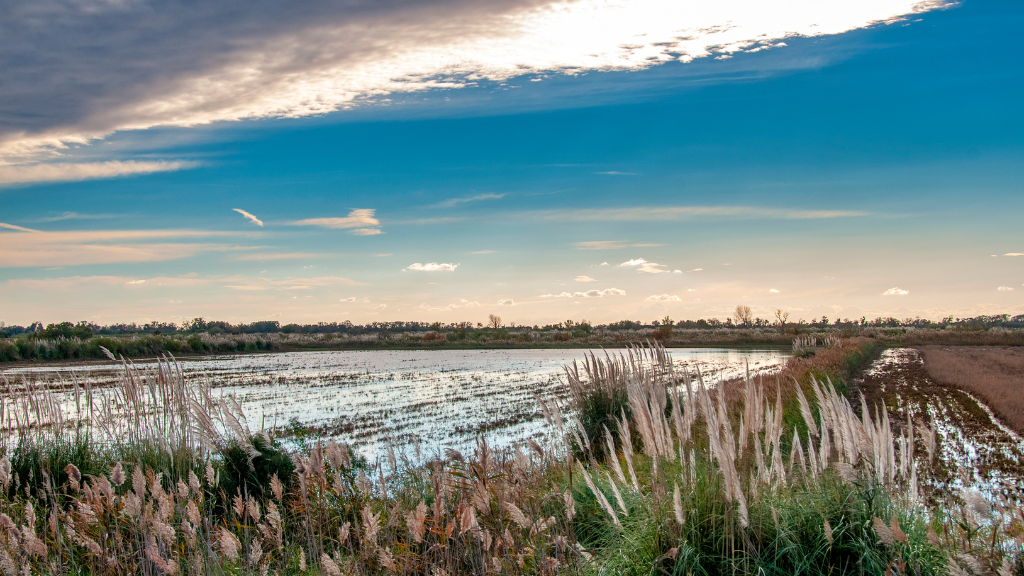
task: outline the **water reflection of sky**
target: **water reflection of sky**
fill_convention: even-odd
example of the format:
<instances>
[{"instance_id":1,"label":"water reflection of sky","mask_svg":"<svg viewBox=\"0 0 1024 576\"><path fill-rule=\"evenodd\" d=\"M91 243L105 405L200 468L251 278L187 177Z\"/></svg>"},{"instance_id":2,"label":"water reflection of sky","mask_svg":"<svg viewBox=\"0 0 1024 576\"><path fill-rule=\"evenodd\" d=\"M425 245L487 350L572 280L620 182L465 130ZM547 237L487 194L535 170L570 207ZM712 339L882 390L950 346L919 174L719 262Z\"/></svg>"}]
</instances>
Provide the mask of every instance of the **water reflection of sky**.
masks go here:
<instances>
[{"instance_id":1,"label":"water reflection of sky","mask_svg":"<svg viewBox=\"0 0 1024 576\"><path fill-rule=\"evenodd\" d=\"M544 432L545 424L537 410L534 395L564 397L564 366L583 359L587 350L533 350L321 351L211 357L183 360L179 364L186 375L210 379L216 393L232 395L240 402L253 429L264 427L286 437L290 420L299 422L317 434L342 439L356 445L366 456L374 457L384 442L394 441L399 447L408 446L416 437L428 453L448 447L467 447L482 433L494 444L504 445ZM699 369L709 383L742 375L748 366L752 372L770 370L780 365L789 354L778 350L672 349L670 353L677 368ZM48 380L73 371L78 379L100 387L116 378L117 365L108 362L61 366L45 365L21 367L4 371L9 377Z\"/></svg>"}]
</instances>

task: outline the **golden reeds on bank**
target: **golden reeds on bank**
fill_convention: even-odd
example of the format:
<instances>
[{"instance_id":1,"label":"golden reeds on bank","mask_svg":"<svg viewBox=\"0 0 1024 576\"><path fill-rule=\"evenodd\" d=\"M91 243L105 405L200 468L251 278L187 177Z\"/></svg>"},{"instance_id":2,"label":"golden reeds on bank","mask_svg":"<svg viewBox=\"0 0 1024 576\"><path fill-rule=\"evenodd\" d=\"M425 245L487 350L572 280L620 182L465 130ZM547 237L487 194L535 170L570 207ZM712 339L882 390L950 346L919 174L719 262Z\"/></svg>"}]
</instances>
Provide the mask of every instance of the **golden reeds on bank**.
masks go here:
<instances>
[{"instance_id":1,"label":"golden reeds on bank","mask_svg":"<svg viewBox=\"0 0 1024 576\"><path fill-rule=\"evenodd\" d=\"M588 359L565 370L571 401L564 406L540 397L537 403L555 432L545 445L532 440L515 449L495 451L482 438L471 455L452 450L425 459L388 448L385 462L369 463L335 440L289 451L250 426L238 404L228 397L215 397L203 381L186 379L171 358L146 371L125 363L117 388L100 392L70 381L62 393L7 381L0 422L6 438L0 463L0 570L5 574L424 574L683 574L834 573L869 574L1012 573L1021 548L1024 518L1017 504L967 492L959 510L927 509L918 481L935 456L933 424L908 422L896 433L886 411L848 400L830 381L811 372L804 383L749 378L719 390L673 365L665 349L656 345ZM285 453L290 475L267 474L272 453ZM840 342L828 342L822 357L841 364L845 357Z\"/></svg>"}]
</instances>

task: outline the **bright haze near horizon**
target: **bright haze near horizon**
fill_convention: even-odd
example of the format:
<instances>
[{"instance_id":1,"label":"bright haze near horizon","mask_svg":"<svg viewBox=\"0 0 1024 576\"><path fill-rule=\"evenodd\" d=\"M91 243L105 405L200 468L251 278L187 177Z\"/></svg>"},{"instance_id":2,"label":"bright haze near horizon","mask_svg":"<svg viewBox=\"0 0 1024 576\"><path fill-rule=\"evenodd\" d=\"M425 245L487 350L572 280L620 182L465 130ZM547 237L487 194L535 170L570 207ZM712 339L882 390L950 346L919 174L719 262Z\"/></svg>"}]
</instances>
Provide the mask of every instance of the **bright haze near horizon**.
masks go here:
<instances>
[{"instance_id":1,"label":"bright haze near horizon","mask_svg":"<svg viewBox=\"0 0 1024 576\"><path fill-rule=\"evenodd\" d=\"M258 0L185 3L178 0L41 0L3 3L0 25L0 321L179 322L196 316L231 321L484 321L490 313L521 325L576 320L726 318L739 303L765 319L785 309L791 318L938 317L1024 312L1024 48L1024 5L1017 1L830 0L826 1L548 0L364 0L287 3Z\"/></svg>"}]
</instances>

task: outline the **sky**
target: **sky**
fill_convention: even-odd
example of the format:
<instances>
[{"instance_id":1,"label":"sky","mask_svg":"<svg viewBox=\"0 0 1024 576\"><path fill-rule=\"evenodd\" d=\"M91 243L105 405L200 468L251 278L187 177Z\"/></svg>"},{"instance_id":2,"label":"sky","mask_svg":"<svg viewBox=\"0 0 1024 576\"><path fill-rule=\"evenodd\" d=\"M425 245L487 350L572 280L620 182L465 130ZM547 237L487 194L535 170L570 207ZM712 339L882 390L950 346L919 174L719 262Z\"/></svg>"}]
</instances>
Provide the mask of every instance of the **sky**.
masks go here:
<instances>
[{"instance_id":1,"label":"sky","mask_svg":"<svg viewBox=\"0 0 1024 576\"><path fill-rule=\"evenodd\" d=\"M1024 48L1024 5L1015 1L829 0L825 1L551 0L364 0L291 3L232 0L196 4L170 0L39 0L0 7L0 322L178 322L195 317L242 322L482 321L496 313L507 323L726 318L741 303L764 319L786 309L791 319L967 316L1024 312Z\"/></svg>"}]
</instances>

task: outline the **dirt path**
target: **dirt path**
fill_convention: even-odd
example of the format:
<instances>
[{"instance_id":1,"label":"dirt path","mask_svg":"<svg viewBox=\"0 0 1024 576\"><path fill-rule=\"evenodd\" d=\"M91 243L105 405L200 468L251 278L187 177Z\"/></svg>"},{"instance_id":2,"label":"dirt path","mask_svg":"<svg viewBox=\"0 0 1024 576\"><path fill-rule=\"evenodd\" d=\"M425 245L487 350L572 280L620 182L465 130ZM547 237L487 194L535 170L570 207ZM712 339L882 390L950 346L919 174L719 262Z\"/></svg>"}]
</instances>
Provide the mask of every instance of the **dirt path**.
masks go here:
<instances>
[{"instance_id":1,"label":"dirt path","mask_svg":"<svg viewBox=\"0 0 1024 576\"><path fill-rule=\"evenodd\" d=\"M911 348L894 348L885 351L855 384L871 407L884 403L889 411L895 434L905 428L908 416L935 428L938 437L934 464L921 473L922 488L927 497L943 500L965 487L977 489L992 496L1000 495L1016 502L1024 501L1024 439L995 417L990 409L972 395L960 389L938 383L925 370L920 352ZM925 444L919 437L916 446L918 456L927 461Z\"/></svg>"}]
</instances>

